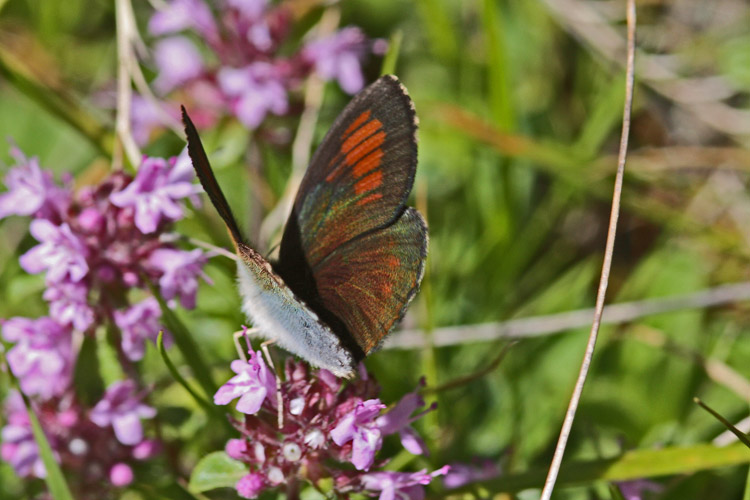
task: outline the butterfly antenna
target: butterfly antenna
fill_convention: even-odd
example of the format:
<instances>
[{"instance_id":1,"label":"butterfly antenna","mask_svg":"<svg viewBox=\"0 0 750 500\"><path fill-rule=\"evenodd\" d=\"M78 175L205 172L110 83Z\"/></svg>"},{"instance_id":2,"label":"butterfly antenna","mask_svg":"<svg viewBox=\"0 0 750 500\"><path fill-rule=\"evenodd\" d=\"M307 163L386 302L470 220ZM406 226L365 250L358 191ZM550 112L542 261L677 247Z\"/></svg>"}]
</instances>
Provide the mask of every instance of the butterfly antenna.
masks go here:
<instances>
[{"instance_id":1,"label":"butterfly antenna","mask_svg":"<svg viewBox=\"0 0 750 500\"><path fill-rule=\"evenodd\" d=\"M200 138L192 121L188 115L184 106L181 106L182 114L182 120L184 125L187 138L188 152L195 170L202 186L208 195L215 208L225 223L236 246L244 241L238 226L227 201L217 181L209 162Z\"/></svg>"}]
</instances>

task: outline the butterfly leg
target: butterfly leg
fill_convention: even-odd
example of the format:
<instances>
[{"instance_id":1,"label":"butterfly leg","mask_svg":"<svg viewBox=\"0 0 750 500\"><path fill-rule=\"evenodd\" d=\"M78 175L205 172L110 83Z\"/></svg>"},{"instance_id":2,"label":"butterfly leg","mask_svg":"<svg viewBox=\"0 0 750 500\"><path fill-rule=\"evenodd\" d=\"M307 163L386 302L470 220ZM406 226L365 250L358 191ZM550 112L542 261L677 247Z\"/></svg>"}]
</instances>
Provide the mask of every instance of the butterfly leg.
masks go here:
<instances>
[{"instance_id":1,"label":"butterfly leg","mask_svg":"<svg viewBox=\"0 0 750 500\"><path fill-rule=\"evenodd\" d=\"M254 328L250 329L243 328L242 330L234 332L233 336L233 340L240 359L247 362L247 352L250 347L249 336L255 334L258 330ZM245 349L241 346L240 338L245 337L246 345Z\"/></svg>"},{"instance_id":2,"label":"butterfly leg","mask_svg":"<svg viewBox=\"0 0 750 500\"><path fill-rule=\"evenodd\" d=\"M277 420L278 428L282 429L284 424L283 409L283 400L281 390L281 382L280 377L275 368L275 366L269 352L268 347L269 346L275 343L275 340L266 340L261 344L261 348L268 363L274 373L276 384L277 412Z\"/></svg>"}]
</instances>

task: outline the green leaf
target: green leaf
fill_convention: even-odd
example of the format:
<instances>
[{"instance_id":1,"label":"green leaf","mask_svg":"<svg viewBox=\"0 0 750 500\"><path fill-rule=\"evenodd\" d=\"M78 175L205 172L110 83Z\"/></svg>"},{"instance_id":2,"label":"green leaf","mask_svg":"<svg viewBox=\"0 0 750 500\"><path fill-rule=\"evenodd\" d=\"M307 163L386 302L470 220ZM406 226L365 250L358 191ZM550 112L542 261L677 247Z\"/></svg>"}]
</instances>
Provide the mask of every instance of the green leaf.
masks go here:
<instances>
[{"instance_id":1,"label":"green leaf","mask_svg":"<svg viewBox=\"0 0 750 500\"><path fill-rule=\"evenodd\" d=\"M200 460L193 470L188 487L190 491L197 493L221 487L234 487L237 482L248 473L247 467L243 463L230 458L224 451L211 453Z\"/></svg>"},{"instance_id":2,"label":"green leaf","mask_svg":"<svg viewBox=\"0 0 750 500\"><path fill-rule=\"evenodd\" d=\"M691 473L697 471L750 463L750 450L741 443L735 443L725 447L703 444L687 447L673 447L660 449L634 450L615 458L590 461L570 462L562 466L557 484L561 487L588 484L596 480L621 481ZM517 474L510 474L481 484L494 492L507 492L516 491L542 486L548 469L540 468L530 470ZM465 491L459 488L456 492Z\"/></svg>"}]
</instances>

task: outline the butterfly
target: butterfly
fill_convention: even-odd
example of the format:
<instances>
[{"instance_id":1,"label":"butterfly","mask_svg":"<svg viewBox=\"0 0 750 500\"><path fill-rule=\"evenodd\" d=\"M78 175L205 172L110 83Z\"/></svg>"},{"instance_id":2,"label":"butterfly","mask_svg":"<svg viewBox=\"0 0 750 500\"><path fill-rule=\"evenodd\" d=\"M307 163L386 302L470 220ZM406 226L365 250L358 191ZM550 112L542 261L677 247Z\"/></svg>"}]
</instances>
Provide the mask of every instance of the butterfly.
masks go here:
<instances>
[{"instance_id":1,"label":"butterfly","mask_svg":"<svg viewBox=\"0 0 750 500\"><path fill-rule=\"evenodd\" d=\"M405 205L415 178L417 159L417 119L412 101L396 77L385 75L356 95L340 114L314 154L302 180L281 239L278 262L269 262L247 243L217 182L198 134L184 107L182 111L190 157L203 188L226 225L239 257L238 278L244 312L262 335L314 365L328 370L340 377L353 377L357 364L376 348L402 317L418 289L424 273L428 236L426 223L418 211Z\"/></svg>"}]
</instances>

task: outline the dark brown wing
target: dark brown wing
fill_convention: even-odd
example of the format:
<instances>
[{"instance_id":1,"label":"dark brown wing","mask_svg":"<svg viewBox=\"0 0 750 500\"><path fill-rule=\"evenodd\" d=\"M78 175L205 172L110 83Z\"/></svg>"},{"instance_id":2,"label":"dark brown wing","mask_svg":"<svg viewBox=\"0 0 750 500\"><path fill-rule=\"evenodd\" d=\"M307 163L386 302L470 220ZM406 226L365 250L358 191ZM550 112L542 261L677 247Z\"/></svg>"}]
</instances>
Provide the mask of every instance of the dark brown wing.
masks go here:
<instances>
[{"instance_id":1,"label":"dark brown wing","mask_svg":"<svg viewBox=\"0 0 750 500\"><path fill-rule=\"evenodd\" d=\"M188 152L195 170L203 187L217 211L225 223L236 248L243 241L242 236L238 226L227 201L216 179L211 167L199 136L193 123L188 115L184 106L181 106L182 114L182 118L187 138Z\"/></svg>"},{"instance_id":2,"label":"dark brown wing","mask_svg":"<svg viewBox=\"0 0 750 500\"><path fill-rule=\"evenodd\" d=\"M403 315L406 306L418 287L426 249L426 227L416 211L406 209L405 205L413 184L417 164L416 117L411 99L395 77L384 76L357 95L342 112L317 150L303 179L281 242L280 257L276 270L295 293L326 321L358 359L370 351Z\"/></svg>"},{"instance_id":3,"label":"dark brown wing","mask_svg":"<svg viewBox=\"0 0 750 500\"><path fill-rule=\"evenodd\" d=\"M367 232L393 223L402 213L413 184L417 164L416 117L412 103L403 86L392 76L384 76L358 94L341 113L316 152L302 181L294 205L293 217L299 231L299 242L307 263L313 267L340 245ZM280 250L281 261L297 250L288 245L295 239L285 231ZM288 230L294 230L294 223L287 226Z\"/></svg>"},{"instance_id":4,"label":"dark brown wing","mask_svg":"<svg viewBox=\"0 0 750 500\"><path fill-rule=\"evenodd\" d=\"M359 346L366 355L375 348L403 316L409 303L417 291L423 274L427 248L427 226L418 211L408 207L401 217L390 226L349 242L337 248L313 269L320 296L328 309L341 318Z\"/></svg>"}]
</instances>

